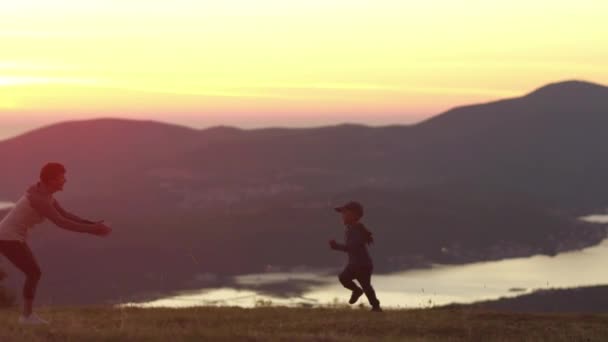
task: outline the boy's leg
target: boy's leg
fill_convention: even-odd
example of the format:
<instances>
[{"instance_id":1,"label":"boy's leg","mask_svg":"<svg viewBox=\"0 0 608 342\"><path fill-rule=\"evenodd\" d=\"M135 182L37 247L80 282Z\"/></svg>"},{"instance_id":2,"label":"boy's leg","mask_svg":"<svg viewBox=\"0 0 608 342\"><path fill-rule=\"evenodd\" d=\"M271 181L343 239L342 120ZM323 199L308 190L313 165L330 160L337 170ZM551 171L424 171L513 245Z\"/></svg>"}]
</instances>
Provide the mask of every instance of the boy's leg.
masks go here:
<instances>
[{"instance_id":1,"label":"boy's leg","mask_svg":"<svg viewBox=\"0 0 608 342\"><path fill-rule=\"evenodd\" d=\"M377 299L375 291L371 284L372 269L370 268L368 269L366 268L361 270L357 275L357 280L360 284L365 294L368 299L370 305L375 308L380 306L379 300Z\"/></svg>"},{"instance_id":2,"label":"boy's leg","mask_svg":"<svg viewBox=\"0 0 608 342\"><path fill-rule=\"evenodd\" d=\"M354 292L362 292L361 288L360 288L355 284L353 280L356 278L356 272L349 266L348 266L340 273L339 277L340 283L346 288Z\"/></svg>"},{"instance_id":3,"label":"boy's leg","mask_svg":"<svg viewBox=\"0 0 608 342\"><path fill-rule=\"evenodd\" d=\"M364 292L361 288L360 288L354 283L353 279L356 279L358 271L353 267L349 264L339 276L340 281L344 287L351 290L351 295L348 302L350 304L355 304Z\"/></svg>"}]
</instances>

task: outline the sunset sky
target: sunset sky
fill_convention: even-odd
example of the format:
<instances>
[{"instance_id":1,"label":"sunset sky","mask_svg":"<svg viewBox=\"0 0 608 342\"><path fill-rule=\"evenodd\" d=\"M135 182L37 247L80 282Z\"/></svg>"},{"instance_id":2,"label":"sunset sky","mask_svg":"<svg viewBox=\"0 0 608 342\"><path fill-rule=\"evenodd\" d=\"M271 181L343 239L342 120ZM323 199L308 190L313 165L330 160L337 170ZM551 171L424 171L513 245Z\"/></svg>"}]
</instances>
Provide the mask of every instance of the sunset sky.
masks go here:
<instances>
[{"instance_id":1,"label":"sunset sky","mask_svg":"<svg viewBox=\"0 0 608 342\"><path fill-rule=\"evenodd\" d=\"M544 84L567 79L582 79L608 85L608 0L521 0L499 1L477 0L318 0L296 1L274 0L231 0L213 1L191 0L21 0L0 2L0 139L39 124L68 119L80 119L104 116L153 119L201 127L222 124L244 127L277 126L314 126L348 121L373 124L413 122L458 105L520 95Z\"/></svg>"}]
</instances>

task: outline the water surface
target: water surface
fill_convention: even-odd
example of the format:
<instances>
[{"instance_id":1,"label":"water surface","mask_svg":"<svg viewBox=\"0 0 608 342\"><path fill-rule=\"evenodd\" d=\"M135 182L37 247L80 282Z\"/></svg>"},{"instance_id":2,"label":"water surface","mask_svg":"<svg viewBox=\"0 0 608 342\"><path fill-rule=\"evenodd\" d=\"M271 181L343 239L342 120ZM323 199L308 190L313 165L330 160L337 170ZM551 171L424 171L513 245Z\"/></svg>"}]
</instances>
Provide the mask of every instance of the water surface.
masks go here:
<instances>
[{"instance_id":1,"label":"water surface","mask_svg":"<svg viewBox=\"0 0 608 342\"><path fill-rule=\"evenodd\" d=\"M563 253L553 257L539 255L528 257L450 266L436 265L430 269L414 270L386 275L374 275L373 284L382 303L388 307L398 307L415 308L454 303L469 303L477 301L517 295L537 289L608 284L608 240L604 240L601 244L578 251ZM272 304L293 306L324 305L336 302L345 303L349 296L348 290L342 288L335 275L329 275L325 273L266 273L260 274L243 275L236 278L236 283L246 289L231 287L208 289L171 296L141 304L147 307L181 307L207 305L221 305L251 307L270 300ZM299 281L312 285L299 296L278 296L262 290L255 290L256 285L262 288L274 285L280 287L282 283ZM608 223L608 215L593 215L582 219L602 223Z\"/></svg>"}]
</instances>

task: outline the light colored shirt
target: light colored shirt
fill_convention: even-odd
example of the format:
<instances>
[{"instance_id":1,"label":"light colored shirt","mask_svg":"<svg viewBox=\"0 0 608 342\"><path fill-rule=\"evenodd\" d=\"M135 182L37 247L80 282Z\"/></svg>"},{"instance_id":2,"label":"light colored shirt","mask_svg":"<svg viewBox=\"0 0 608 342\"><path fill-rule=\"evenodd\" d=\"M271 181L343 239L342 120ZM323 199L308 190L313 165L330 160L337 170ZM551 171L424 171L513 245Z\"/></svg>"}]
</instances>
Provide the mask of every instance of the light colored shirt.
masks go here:
<instances>
[{"instance_id":1,"label":"light colored shirt","mask_svg":"<svg viewBox=\"0 0 608 342\"><path fill-rule=\"evenodd\" d=\"M54 198L49 190L41 182L30 187L25 195L24 194L7 215L0 222L0 240L6 240L26 242L30 231L34 226L43 222L47 219L62 228L74 231L85 232L90 231L94 222L87 220L81 218L64 210Z\"/></svg>"}]
</instances>

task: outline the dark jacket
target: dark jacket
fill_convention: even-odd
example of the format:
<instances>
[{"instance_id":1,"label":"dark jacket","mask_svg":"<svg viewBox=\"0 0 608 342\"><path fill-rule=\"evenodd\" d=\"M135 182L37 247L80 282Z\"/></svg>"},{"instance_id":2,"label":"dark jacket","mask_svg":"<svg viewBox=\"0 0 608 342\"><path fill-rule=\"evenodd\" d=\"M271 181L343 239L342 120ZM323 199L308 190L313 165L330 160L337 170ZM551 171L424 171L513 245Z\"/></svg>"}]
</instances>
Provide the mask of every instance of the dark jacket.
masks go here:
<instances>
[{"instance_id":1,"label":"dark jacket","mask_svg":"<svg viewBox=\"0 0 608 342\"><path fill-rule=\"evenodd\" d=\"M351 226L347 226L345 233L345 244L336 244L334 249L343 251L348 254L348 265L353 266L371 267L373 265L372 260L368 252L367 247L371 234L362 223L358 223Z\"/></svg>"}]
</instances>

